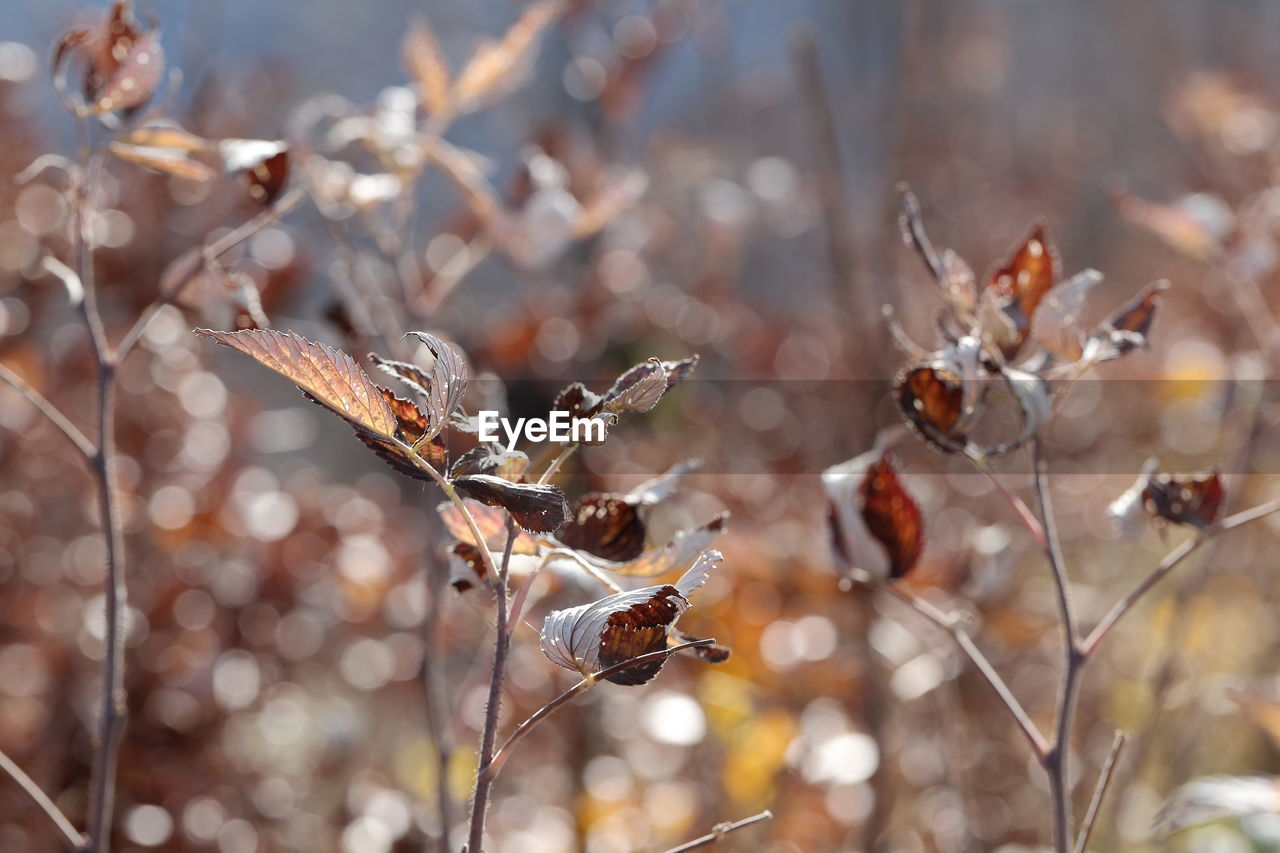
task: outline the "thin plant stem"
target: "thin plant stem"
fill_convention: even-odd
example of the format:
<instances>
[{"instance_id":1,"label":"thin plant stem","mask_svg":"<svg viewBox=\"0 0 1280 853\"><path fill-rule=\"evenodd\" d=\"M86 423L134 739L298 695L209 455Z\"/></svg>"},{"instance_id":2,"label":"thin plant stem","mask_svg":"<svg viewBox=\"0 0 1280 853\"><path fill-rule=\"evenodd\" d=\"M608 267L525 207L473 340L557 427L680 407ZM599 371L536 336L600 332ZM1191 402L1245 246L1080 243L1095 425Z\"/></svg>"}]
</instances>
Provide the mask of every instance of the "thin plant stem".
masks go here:
<instances>
[{"instance_id":1,"label":"thin plant stem","mask_svg":"<svg viewBox=\"0 0 1280 853\"><path fill-rule=\"evenodd\" d=\"M1044 535L1045 552L1052 571L1063 637L1064 659L1053 746L1042 762L1049 777L1051 797L1053 802L1053 829L1055 850L1059 853L1070 853L1072 830L1070 771L1070 746L1073 718L1078 699L1082 672L1086 658L1080 647L1069 582L1049 492L1047 464L1043 456L1041 441L1038 437L1032 440L1033 479Z\"/></svg>"},{"instance_id":2,"label":"thin plant stem","mask_svg":"<svg viewBox=\"0 0 1280 853\"><path fill-rule=\"evenodd\" d=\"M1048 549L1048 541L1044 527L1040 521L1023 500L1016 495L985 459L968 456L977 469L984 474L1018 516L1024 526L1042 549Z\"/></svg>"},{"instance_id":3,"label":"thin plant stem","mask_svg":"<svg viewBox=\"0 0 1280 853\"><path fill-rule=\"evenodd\" d=\"M637 656L588 675L573 686L549 702L520 724L494 753L491 760L482 767L481 774L488 777L490 782L494 780L514 748L538 725L574 698L613 674L643 663L665 658L675 653L686 649L715 644L715 638L704 638L683 643Z\"/></svg>"},{"instance_id":4,"label":"thin plant stem","mask_svg":"<svg viewBox=\"0 0 1280 853\"><path fill-rule=\"evenodd\" d=\"M1102 768L1075 844L1073 853L1086 853L1088 843L1110 785L1113 779L1119 757L1126 743L1127 737L1123 732L1117 731L1105 762Z\"/></svg>"},{"instance_id":5,"label":"thin plant stem","mask_svg":"<svg viewBox=\"0 0 1280 853\"><path fill-rule=\"evenodd\" d=\"M200 256L201 264L195 265L173 285L161 293L125 334L117 348L117 358L121 360L131 352L163 308L176 301L195 278L199 270L213 264L224 254L277 222L300 203L305 196L305 191L299 186L295 186L278 199L274 204L251 219L201 249Z\"/></svg>"},{"instance_id":6,"label":"thin plant stem","mask_svg":"<svg viewBox=\"0 0 1280 853\"><path fill-rule=\"evenodd\" d=\"M552 461L544 471L538 481L539 484L546 484L550 479L559 469L574 453L580 445L572 444L563 449Z\"/></svg>"},{"instance_id":7,"label":"thin plant stem","mask_svg":"<svg viewBox=\"0 0 1280 853\"><path fill-rule=\"evenodd\" d=\"M73 424L60 410L19 375L4 365L0 363L0 379L20 394L55 427L69 439L86 459L92 459L96 452L96 448L80 429Z\"/></svg>"},{"instance_id":8,"label":"thin plant stem","mask_svg":"<svg viewBox=\"0 0 1280 853\"><path fill-rule=\"evenodd\" d=\"M493 777L486 772L492 760L499 721L505 671L510 645L510 633L507 628L508 594L507 583L509 566L516 534L514 519L507 517L507 538L502 559L496 575L496 636L488 695L481 739L477 773L472 799L472 807L468 835L467 853L482 853L484 829Z\"/></svg>"},{"instance_id":9,"label":"thin plant stem","mask_svg":"<svg viewBox=\"0 0 1280 853\"><path fill-rule=\"evenodd\" d=\"M1042 762L1050 749L1050 745L1031 720L1025 709L990 662L964 630L958 627L954 618L925 600L889 585L886 590L894 597L947 633L974 665L1000 699L1027 740L1037 760Z\"/></svg>"},{"instance_id":10,"label":"thin plant stem","mask_svg":"<svg viewBox=\"0 0 1280 853\"><path fill-rule=\"evenodd\" d=\"M116 503L116 466L114 436L117 355L110 348L97 304L92 247L91 218L92 193L103 166L102 154L87 147L82 154L81 178L74 194L72 231L76 274L83 285L83 297L77 305L90 339L97 369L99 396L96 451L92 457L92 469L98 484L101 526L106 543L106 575L104 584L105 622L101 705L98 735L90 782L87 850L91 853L105 853L109 848L113 818L118 756L127 714L127 700L124 684L125 654L124 615L129 611L123 535Z\"/></svg>"},{"instance_id":11,"label":"thin plant stem","mask_svg":"<svg viewBox=\"0 0 1280 853\"><path fill-rule=\"evenodd\" d=\"M85 843L85 839L47 794L6 754L0 750L0 770L9 775L50 819L74 851L80 851Z\"/></svg>"},{"instance_id":12,"label":"thin plant stem","mask_svg":"<svg viewBox=\"0 0 1280 853\"><path fill-rule=\"evenodd\" d=\"M1092 655L1115 626L1141 599L1152 588L1156 585L1184 560L1198 549L1210 537L1271 515L1280 511L1280 498L1235 514L1187 540L1169 552L1151 572L1139 582L1131 592L1114 605L1082 643L1082 651L1085 656Z\"/></svg>"},{"instance_id":13,"label":"thin plant stem","mask_svg":"<svg viewBox=\"0 0 1280 853\"><path fill-rule=\"evenodd\" d=\"M734 832L773 818L773 814L767 809L755 815L735 822L718 824L713 828L711 832L669 850L665 853L682 853L715 845L727 835Z\"/></svg>"}]
</instances>

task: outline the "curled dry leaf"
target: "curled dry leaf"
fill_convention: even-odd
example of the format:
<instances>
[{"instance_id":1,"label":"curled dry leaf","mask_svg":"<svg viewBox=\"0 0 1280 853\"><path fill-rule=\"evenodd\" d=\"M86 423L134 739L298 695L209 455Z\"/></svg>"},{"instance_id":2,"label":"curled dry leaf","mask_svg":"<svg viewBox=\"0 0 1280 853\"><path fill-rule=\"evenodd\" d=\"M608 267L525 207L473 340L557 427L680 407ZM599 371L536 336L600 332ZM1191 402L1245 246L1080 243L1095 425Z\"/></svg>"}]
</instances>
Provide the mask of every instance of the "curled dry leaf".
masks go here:
<instances>
[{"instance_id":1,"label":"curled dry leaf","mask_svg":"<svg viewBox=\"0 0 1280 853\"><path fill-rule=\"evenodd\" d=\"M716 643L693 647L687 650L707 663L717 664L726 662L732 656L732 649L728 646ZM698 642L703 639L677 631L673 639L681 643Z\"/></svg>"},{"instance_id":2,"label":"curled dry leaf","mask_svg":"<svg viewBox=\"0 0 1280 853\"><path fill-rule=\"evenodd\" d=\"M1059 264L1056 253L1048 239L1044 224L1036 224L1025 240L1016 246L1007 260L996 267L988 276L983 297L993 297L995 306L1012 322L1013 338L1000 344L1007 358L1015 355L1030 331L1032 321L1037 309L1054 285Z\"/></svg>"},{"instance_id":3,"label":"curled dry leaf","mask_svg":"<svg viewBox=\"0 0 1280 853\"><path fill-rule=\"evenodd\" d=\"M1108 506L1108 516L1118 534L1125 538L1135 538L1141 533L1145 517L1178 524L1186 524L1203 529L1217 521L1222 511L1225 494L1220 475L1215 471L1192 474L1174 474L1159 471L1156 460L1147 460L1135 483Z\"/></svg>"},{"instance_id":4,"label":"curled dry leaf","mask_svg":"<svg viewBox=\"0 0 1280 853\"><path fill-rule=\"evenodd\" d=\"M623 496L600 493L589 493L575 501L569 515L569 520L557 537L561 543L570 548L582 551L603 559L618 562L634 559L644 553L647 533L647 525L641 514L640 505L630 502Z\"/></svg>"},{"instance_id":5,"label":"curled dry leaf","mask_svg":"<svg viewBox=\"0 0 1280 853\"><path fill-rule=\"evenodd\" d=\"M674 585L653 586L609 596L592 603L550 613L545 620L541 635L541 649L552 662L586 676L638 656L667 648L669 631L682 613L690 607L689 598L722 559L718 551L706 551ZM614 673L607 680L626 685L642 685L655 677L665 662L665 657Z\"/></svg>"},{"instance_id":6,"label":"curled dry leaf","mask_svg":"<svg viewBox=\"0 0 1280 853\"><path fill-rule=\"evenodd\" d=\"M507 449L498 444L485 443L477 446L458 457L450 470L450 478L456 478L473 474L482 474L494 476L514 482L519 481L524 477L530 463L528 456L521 451Z\"/></svg>"},{"instance_id":7,"label":"curled dry leaf","mask_svg":"<svg viewBox=\"0 0 1280 853\"><path fill-rule=\"evenodd\" d=\"M290 161L287 143L278 140L226 139L218 143L218 149L226 171L230 173L244 173L250 197L264 206L269 206L281 195L288 183L290 168Z\"/></svg>"},{"instance_id":8,"label":"curled dry leaf","mask_svg":"<svg viewBox=\"0 0 1280 853\"><path fill-rule=\"evenodd\" d=\"M414 337L426 346L434 360L430 373L429 385L423 390L419 379L417 385L409 384L417 392L426 391L422 401L427 407L427 413L432 426L433 435L446 427L460 407L469 383L469 372L468 365L459 352L447 343L433 335L425 332L414 331L407 333L406 337ZM405 376L401 376L405 381L410 382Z\"/></svg>"},{"instance_id":9,"label":"curled dry leaf","mask_svg":"<svg viewBox=\"0 0 1280 853\"><path fill-rule=\"evenodd\" d=\"M1163 472L1155 473L1150 476L1142 493L1144 506L1149 514L1156 518L1178 524L1186 524L1202 529L1208 527L1217 520L1223 507L1225 491L1219 474L1216 470L1194 474L1172 474Z\"/></svg>"},{"instance_id":10,"label":"curled dry leaf","mask_svg":"<svg viewBox=\"0 0 1280 853\"><path fill-rule=\"evenodd\" d=\"M1220 820L1253 815L1280 813L1280 784L1276 778L1261 776L1213 776L1194 780L1175 790L1162 806L1155 819L1155 830L1160 837L1166 837L1180 831Z\"/></svg>"},{"instance_id":11,"label":"curled dry leaf","mask_svg":"<svg viewBox=\"0 0 1280 853\"><path fill-rule=\"evenodd\" d=\"M357 430L357 436L372 450L398 472L412 478L434 483L434 478L420 467L420 462L425 462L438 472L443 473L447 465L447 449L439 436L425 438L428 425L426 418L412 402L398 397L387 389L378 388L395 415L399 430L398 441L391 441ZM409 456L403 445L408 444L416 454L416 459Z\"/></svg>"},{"instance_id":12,"label":"curled dry leaf","mask_svg":"<svg viewBox=\"0 0 1280 853\"><path fill-rule=\"evenodd\" d=\"M1068 362L1078 361L1084 353L1086 336L1082 327L1084 310L1089 292L1102 281L1102 274L1094 270L1086 270L1054 286L1040 305L1033 319L1032 332L1042 347L1058 359Z\"/></svg>"},{"instance_id":13,"label":"curled dry leaf","mask_svg":"<svg viewBox=\"0 0 1280 853\"><path fill-rule=\"evenodd\" d=\"M163 80L165 59L156 28L146 32L140 30L134 17L130 0L114 0L100 25L91 29L75 29L67 32L56 42L53 57L53 70L56 86L67 105L80 115L95 115L133 109L148 101ZM65 64L73 53L81 53L85 60L85 72L81 87L82 97L72 96L65 86Z\"/></svg>"},{"instance_id":14,"label":"curled dry leaf","mask_svg":"<svg viewBox=\"0 0 1280 853\"><path fill-rule=\"evenodd\" d=\"M568 507L560 490L553 486L541 484L515 484L491 475L475 474L457 478L451 482L459 494L490 506L499 506L506 510L520 527L531 532L551 533L564 524L569 512Z\"/></svg>"},{"instance_id":15,"label":"curled dry leaf","mask_svg":"<svg viewBox=\"0 0 1280 853\"><path fill-rule=\"evenodd\" d=\"M923 516L917 504L902 484L889 459L888 451L878 449L826 470L822 477L829 497L831 529L835 551L847 570L876 580L897 579L908 573L918 562L924 547L924 529Z\"/></svg>"},{"instance_id":16,"label":"curled dry leaf","mask_svg":"<svg viewBox=\"0 0 1280 853\"><path fill-rule=\"evenodd\" d=\"M592 492L582 496L572 505L569 520L556 536L562 545L616 564L630 563L646 553L648 529L647 522L648 509L671 496L683 476L700 465L700 460L688 460L674 466L666 473L641 485L628 494ZM604 566L615 571L616 566Z\"/></svg>"},{"instance_id":17,"label":"curled dry leaf","mask_svg":"<svg viewBox=\"0 0 1280 853\"><path fill-rule=\"evenodd\" d=\"M1085 346L1084 360L1099 362L1121 357L1136 349L1146 349L1149 345L1149 334L1159 302L1160 296L1169 286L1167 281L1158 281L1147 286L1132 300L1124 305L1105 321L1090 337Z\"/></svg>"},{"instance_id":18,"label":"curled dry leaf","mask_svg":"<svg viewBox=\"0 0 1280 853\"><path fill-rule=\"evenodd\" d=\"M961 424L965 411L965 399L966 393L961 375L944 361L908 366L895 380L895 397L899 408L909 424L927 440L946 451L957 452L963 448L965 439Z\"/></svg>"},{"instance_id":19,"label":"curled dry leaf","mask_svg":"<svg viewBox=\"0 0 1280 853\"><path fill-rule=\"evenodd\" d=\"M729 512L721 512L707 523L693 529L680 531L664 547L647 549L633 559L621 562L586 557L591 564L614 574L636 577L653 577L684 569L690 566L724 529L729 516Z\"/></svg>"}]
</instances>

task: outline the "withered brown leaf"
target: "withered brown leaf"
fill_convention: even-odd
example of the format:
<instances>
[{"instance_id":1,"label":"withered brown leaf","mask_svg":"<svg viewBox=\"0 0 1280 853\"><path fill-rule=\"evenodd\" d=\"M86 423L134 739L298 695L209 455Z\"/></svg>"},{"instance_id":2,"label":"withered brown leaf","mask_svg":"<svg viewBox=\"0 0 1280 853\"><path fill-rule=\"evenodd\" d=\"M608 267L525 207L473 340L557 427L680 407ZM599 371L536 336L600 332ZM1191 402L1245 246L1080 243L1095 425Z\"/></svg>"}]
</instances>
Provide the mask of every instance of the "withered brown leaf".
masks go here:
<instances>
[{"instance_id":1,"label":"withered brown leaf","mask_svg":"<svg viewBox=\"0 0 1280 853\"><path fill-rule=\"evenodd\" d=\"M861 512L868 529L887 551L890 565L889 577L895 579L903 576L913 568L918 561L924 547L924 527L922 513L914 500L902 485L888 457L885 453L868 470L860 486Z\"/></svg>"},{"instance_id":2,"label":"withered brown leaf","mask_svg":"<svg viewBox=\"0 0 1280 853\"><path fill-rule=\"evenodd\" d=\"M1173 474L1165 472L1152 473L1142 493L1144 507L1154 517L1177 524L1186 524L1203 529L1213 524L1221 513L1225 496L1225 490L1219 473L1215 470L1194 474Z\"/></svg>"},{"instance_id":3,"label":"withered brown leaf","mask_svg":"<svg viewBox=\"0 0 1280 853\"><path fill-rule=\"evenodd\" d=\"M268 329L227 332L196 328L195 333L243 353L294 383L306 393L360 429L384 438L393 437L399 428L399 422L382 392L348 354L327 344L310 341L300 335Z\"/></svg>"},{"instance_id":4,"label":"withered brown leaf","mask_svg":"<svg viewBox=\"0 0 1280 853\"><path fill-rule=\"evenodd\" d=\"M548 659L560 666L588 675L638 656L667 648L669 631L678 618L689 606L689 598L721 560L719 551L706 551L686 573L675 583L615 594L585 605L553 612L546 617L541 635L541 648ZM627 685L643 684L655 677L665 661L665 657L622 670L608 677L611 682Z\"/></svg>"},{"instance_id":5,"label":"withered brown leaf","mask_svg":"<svg viewBox=\"0 0 1280 853\"><path fill-rule=\"evenodd\" d=\"M647 534L647 526L636 503L627 500L626 496L601 493L588 493L574 502L568 521L556 536L562 544L607 560L621 562L634 559L644 553Z\"/></svg>"},{"instance_id":6,"label":"withered brown leaf","mask_svg":"<svg viewBox=\"0 0 1280 853\"><path fill-rule=\"evenodd\" d=\"M907 368L895 379L895 397L900 410L909 423L927 439L945 449L955 451L963 442L963 436L954 433L964 413L965 396L961 376L945 366L932 364L919 364Z\"/></svg>"},{"instance_id":7,"label":"withered brown leaf","mask_svg":"<svg viewBox=\"0 0 1280 853\"><path fill-rule=\"evenodd\" d=\"M53 60L55 84L69 106L82 116L132 110L146 102L154 93L164 77L165 58L156 28L146 32L140 30L134 17L130 0L114 0L100 26L89 29L74 29L61 36L55 45ZM64 84L64 64L74 51L84 53L86 65L82 86L83 101L71 101Z\"/></svg>"},{"instance_id":8,"label":"withered brown leaf","mask_svg":"<svg viewBox=\"0 0 1280 853\"><path fill-rule=\"evenodd\" d=\"M1005 354L1010 357L1015 354L1028 334L1036 309L1054 286L1059 265L1055 251L1048 239L1045 226L1038 222L1027 238L1017 245L1007 260L996 267L987 278L986 288L995 294L997 305L1011 321L1016 332L1015 340L1007 346Z\"/></svg>"},{"instance_id":9,"label":"withered brown leaf","mask_svg":"<svg viewBox=\"0 0 1280 853\"><path fill-rule=\"evenodd\" d=\"M553 486L542 484L517 484L490 475L476 474L461 477L452 481L454 487L461 495L491 506L499 506L506 510L520 527L531 532L548 533L555 531L563 524L568 516L568 506L560 490Z\"/></svg>"}]
</instances>

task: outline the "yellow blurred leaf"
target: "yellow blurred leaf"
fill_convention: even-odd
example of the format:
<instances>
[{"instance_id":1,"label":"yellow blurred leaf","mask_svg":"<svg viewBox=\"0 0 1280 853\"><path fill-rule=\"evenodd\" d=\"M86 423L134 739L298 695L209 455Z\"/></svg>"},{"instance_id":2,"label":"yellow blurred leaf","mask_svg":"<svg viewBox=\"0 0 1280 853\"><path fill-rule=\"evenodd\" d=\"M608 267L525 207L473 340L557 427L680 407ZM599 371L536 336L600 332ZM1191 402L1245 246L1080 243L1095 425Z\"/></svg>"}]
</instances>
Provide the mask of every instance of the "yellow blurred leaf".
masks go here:
<instances>
[{"instance_id":1,"label":"yellow blurred leaf","mask_svg":"<svg viewBox=\"0 0 1280 853\"><path fill-rule=\"evenodd\" d=\"M459 76L453 90L453 103L459 114L473 111L511 92L523 82L533 61L534 55L533 49L540 34L562 11L562 3L557 0L542 0L528 5L518 20L498 42L485 42L479 46Z\"/></svg>"},{"instance_id":2,"label":"yellow blurred leaf","mask_svg":"<svg viewBox=\"0 0 1280 853\"><path fill-rule=\"evenodd\" d=\"M407 70L412 76L418 87L419 95L424 106L430 114L437 117L447 115L451 108L451 75L436 38L425 16L416 16L402 44L402 59Z\"/></svg>"},{"instance_id":3,"label":"yellow blurred leaf","mask_svg":"<svg viewBox=\"0 0 1280 853\"><path fill-rule=\"evenodd\" d=\"M116 141L110 144L109 149L112 154L119 159L157 171L195 181L206 182L213 180L217 173L210 167L192 159L183 151L167 148L145 147Z\"/></svg>"}]
</instances>

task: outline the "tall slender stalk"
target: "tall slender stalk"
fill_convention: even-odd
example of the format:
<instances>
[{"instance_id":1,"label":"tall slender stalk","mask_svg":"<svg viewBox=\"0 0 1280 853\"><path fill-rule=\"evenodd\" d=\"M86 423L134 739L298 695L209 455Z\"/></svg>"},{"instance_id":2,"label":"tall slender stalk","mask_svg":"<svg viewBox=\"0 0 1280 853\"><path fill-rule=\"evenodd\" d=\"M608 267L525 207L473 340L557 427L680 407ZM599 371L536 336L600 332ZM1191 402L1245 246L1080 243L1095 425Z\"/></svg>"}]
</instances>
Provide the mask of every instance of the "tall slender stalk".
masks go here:
<instances>
[{"instance_id":1,"label":"tall slender stalk","mask_svg":"<svg viewBox=\"0 0 1280 853\"><path fill-rule=\"evenodd\" d=\"M83 287L83 297L77 306L90 340L96 366L98 395L96 452L91 457L91 469L97 482L101 524L106 546L106 575L104 583L105 623L101 705L96 749L91 776L88 821L88 850L92 853L106 853L110 844L119 749L127 716L127 699L124 683L125 661L125 615L128 610L124 541L116 500L115 418L117 358L108 341L98 307L94 272L91 206L94 188L103 165L101 154L83 146L79 181L74 195L72 233L76 273Z\"/></svg>"},{"instance_id":2,"label":"tall slender stalk","mask_svg":"<svg viewBox=\"0 0 1280 853\"><path fill-rule=\"evenodd\" d=\"M507 517L507 538L502 559L497 570L496 585L496 634L489 688L480 746L480 750L468 835L467 853L482 853L484 829L493 777L486 772L494 754L500 712L505 671L510 645L510 633L507 622L508 596L508 573L516 532L514 521Z\"/></svg>"},{"instance_id":3,"label":"tall slender stalk","mask_svg":"<svg viewBox=\"0 0 1280 853\"><path fill-rule=\"evenodd\" d=\"M1072 725L1079 692L1081 676L1086 657L1082 651L1070 590L1070 585L1049 492L1047 464L1043 456L1041 441L1038 437L1032 440L1033 481L1039 507L1041 527L1044 532L1044 550L1052 571L1063 637L1064 660L1056 716L1055 734L1052 747L1041 761L1048 775L1053 809L1053 826L1054 848L1057 853L1070 853L1073 843L1070 762Z\"/></svg>"}]
</instances>

